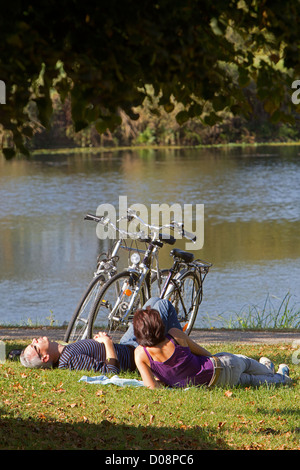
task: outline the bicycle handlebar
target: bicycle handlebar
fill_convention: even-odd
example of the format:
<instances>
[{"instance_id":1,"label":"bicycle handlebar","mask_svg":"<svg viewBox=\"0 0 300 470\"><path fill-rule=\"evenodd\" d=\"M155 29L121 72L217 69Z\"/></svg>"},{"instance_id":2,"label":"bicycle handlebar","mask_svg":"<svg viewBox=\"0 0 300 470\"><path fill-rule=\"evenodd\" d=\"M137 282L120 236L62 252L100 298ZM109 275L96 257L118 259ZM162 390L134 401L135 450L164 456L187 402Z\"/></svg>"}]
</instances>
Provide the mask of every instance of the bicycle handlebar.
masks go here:
<instances>
[{"instance_id":1,"label":"bicycle handlebar","mask_svg":"<svg viewBox=\"0 0 300 470\"><path fill-rule=\"evenodd\" d=\"M189 232L184 229L184 224L182 223L178 223L174 221L170 222L175 225L175 226L181 233L181 235L190 240L194 242L195 243L197 239L197 237L193 234Z\"/></svg>"},{"instance_id":2,"label":"bicycle handlebar","mask_svg":"<svg viewBox=\"0 0 300 470\"><path fill-rule=\"evenodd\" d=\"M174 231L178 231L180 235L194 242L195 243L197 238L195 235L189 232L184 229L184 225L181 221L181 223L174 221L170 222L172 223L160 226L156 226L150 225L146 223L138 216L137 216L135 211L131 209L127 210L129 217L135 218L141 222L144 225L154 231L158 233L164 228L170 228Z\"/></svg>"},{"instance_id":3,"label":"bicycle handlebar","mask_svg":"<svg viewBox=\"0 0 300 470\"><path fill-rule=\"evenodd\" d=\"M156 239L156 235L160 233L164 228L169 228L195 243L197 238L195 235L189 232L184 229L184 224L173 221L169 224L167 224L160 226L156 226L148 224L139 217L134 210L128 208L126 216L122 216L118 221L126 219L130 222L134 219L136 219L142 224L146 227L150 229L150 231L154 232L154 239ZM146 239L145 233L142 231L136 233L130 232L125 231L118 228L114 225L108 217L102 216L98 216L91 214L87 214L84 218L86 220L91 220L95 221L104 225L109 225L115 230L124 235L129 236L132 238Z\"/></svg>"},{"instance_id":4,"label":"bicycle handlebar","mask_svg":"<svg viewBox=\"0 0 300 470\"><path fill-rule=\"evenodd\" d=\"M128 232L124 230L120 229L114 225L108 217L102 216L98 216L91 214L86 214L84 218L86 220L91 220L101 224L105 226L106 225L110 225L114 230L118 232L123 236L128 236L135 239L140 239L145 238L145 234L142 232L132 233L134 232ZM118 220L118 221L122 219L122 218Z\"/></svg>"},{"instance_id":5,"label":"bicycle handlebar","mask_svg":"<svg viewBox=\"0 0 300 470\"><path fill-rule=\"evenodd\" d=\"M99 222L105 217L103 216L101 217L93 215L94 214L87 214L85 215L84 220L92 220L98 222Z\"/></svg>"}]
</instances>

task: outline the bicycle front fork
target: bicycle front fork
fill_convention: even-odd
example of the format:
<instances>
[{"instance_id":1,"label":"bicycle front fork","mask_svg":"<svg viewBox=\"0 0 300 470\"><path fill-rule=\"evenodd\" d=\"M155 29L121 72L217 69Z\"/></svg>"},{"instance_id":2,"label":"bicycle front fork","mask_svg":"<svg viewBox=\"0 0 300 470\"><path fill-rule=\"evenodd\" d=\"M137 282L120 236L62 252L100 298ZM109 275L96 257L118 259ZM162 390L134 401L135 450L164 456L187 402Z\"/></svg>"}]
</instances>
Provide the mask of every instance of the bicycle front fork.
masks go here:
<instances>
[{"instance_id":1,"label":"bicycle front fork","mask_svg":"<svg viewBox=\"0 0 300 470\"><path fill-rule=\"evenodd\" d=\"M139 278L138 282L137 284L134 278L134 273L132 273L132 278L128 278L132 280L132 285L128 287L126 280L121 288L120 293L111 313L107 319L115 321L122 323L126 323L128 317L138 305L138 297L143 287L143 285L147 283L147 276L150 270L145 266L142 273ZM124 295L130 298L129 302L125 311L120 315L114 316L121 306L124 301ZM132 291L131 287L133 287Z\"/></svg>"}]
</instances>

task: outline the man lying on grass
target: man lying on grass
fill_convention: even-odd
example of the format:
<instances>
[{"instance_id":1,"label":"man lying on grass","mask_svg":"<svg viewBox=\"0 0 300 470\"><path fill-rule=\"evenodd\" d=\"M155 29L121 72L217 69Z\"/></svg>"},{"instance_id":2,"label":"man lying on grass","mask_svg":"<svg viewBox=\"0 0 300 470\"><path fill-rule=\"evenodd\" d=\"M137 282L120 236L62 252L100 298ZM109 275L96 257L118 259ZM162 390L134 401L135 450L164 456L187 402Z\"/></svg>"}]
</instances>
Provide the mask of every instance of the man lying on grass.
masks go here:
<instances>
[{"instance_id":1,"label":"man lying on grass","mask_svg":"<svg viewBox=\"0 0 300 470\"><path fill-rule=\"evenodd\" d=\"M49 368L54 367L78 370L93 370L96 372L117 374L121 371L130 370L132 371L136 369L134 358L134 350L137 345L131 324L128 330L121 339L120 344L115 344L107 333L101 332L95 335L94 339L84 339L65 346L54 341L50 341L48 337L41 337L33 340L32 343L23 350L20 357L20 361L25 367L38 368ZM153 297L144 306L150 305L158 311L162 319L167 332L171 327L181 328L175 309L169 301L160 299Z\"/></svg>"},{"instance_id":2,"label":"man lying on grass","mask_svg":"<svg viewBox=\"0 0 300 470\"><path fill-rule=\"evenodd\" d=\"M50 341L48 337L41 337L33 340L32 343L23 350L20 356L20 361L25 367L38 368L49 368L54 367L78 370L93 370L96 372L117 374L121 371L126 370L135 370L134 353L134 348L128 345L114 344L111 338L107 333L100 332L92 339L81 340L65 346L54 341Z\"/></svg>"}]
</instances>

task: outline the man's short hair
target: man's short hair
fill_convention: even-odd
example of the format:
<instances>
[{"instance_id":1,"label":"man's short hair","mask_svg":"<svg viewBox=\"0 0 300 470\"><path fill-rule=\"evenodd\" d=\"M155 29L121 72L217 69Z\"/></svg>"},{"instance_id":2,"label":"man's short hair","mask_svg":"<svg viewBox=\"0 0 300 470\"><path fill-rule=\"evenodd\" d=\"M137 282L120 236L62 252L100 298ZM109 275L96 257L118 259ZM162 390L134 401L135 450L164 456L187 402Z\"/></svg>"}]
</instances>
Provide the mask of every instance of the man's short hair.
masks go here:
<instances>
[{"instance_id":1,"label":"man's short hair","mask_svg":"<svg viewBox=\"0 0 300 470\"><path fill-rule=\"evenodd\" d=\"M24 367L33 368L50 368L52 367L52 363L53 362L49 361L46 363L41 360L38 355L31 355L28 351L26 347L21 353L20 357L20 361L21 363Z\"/></svg>"}]
</instances>

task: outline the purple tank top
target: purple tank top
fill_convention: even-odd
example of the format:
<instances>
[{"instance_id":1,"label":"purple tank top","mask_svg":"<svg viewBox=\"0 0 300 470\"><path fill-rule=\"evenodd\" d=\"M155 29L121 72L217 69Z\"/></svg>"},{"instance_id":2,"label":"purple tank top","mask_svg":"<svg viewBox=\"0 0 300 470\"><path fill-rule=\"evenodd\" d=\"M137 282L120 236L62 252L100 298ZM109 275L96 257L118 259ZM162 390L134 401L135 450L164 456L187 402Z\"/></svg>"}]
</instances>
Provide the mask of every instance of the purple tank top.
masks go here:
<instances>
[{"instance_id":1,"label":"purple tank top","mask_svg":"<svg viewBox=\"0 0 300 470\"><path fill-rule=\"evenodd\" d=\"M151 370L156 377L165 384L170 386L185 387L189 385L196 385L209 384L210 381L213 375L214 367L212 362L208 356L197 356L192 353L188 347L184 347L178 344L171 335L165 335L175 346L175 350L171 357L164 362L154 361L145 347L144 350L149 358Z\"/></svg>"}]
</instances>

